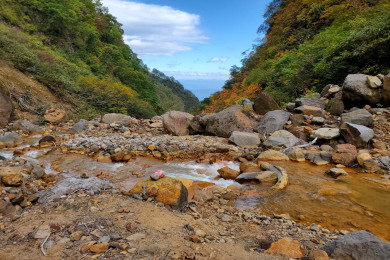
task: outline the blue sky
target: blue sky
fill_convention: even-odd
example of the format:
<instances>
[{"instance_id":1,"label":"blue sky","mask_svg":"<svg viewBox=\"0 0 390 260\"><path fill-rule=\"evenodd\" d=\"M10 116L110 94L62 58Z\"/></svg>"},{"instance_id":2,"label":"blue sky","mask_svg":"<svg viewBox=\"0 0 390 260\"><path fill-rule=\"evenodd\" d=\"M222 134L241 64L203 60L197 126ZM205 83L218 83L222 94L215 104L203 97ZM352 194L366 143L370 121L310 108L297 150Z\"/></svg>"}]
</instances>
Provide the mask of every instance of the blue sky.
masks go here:
<instances>
[{"instance_id":1,"label":"blue sky","mask_svg":"<svg viewBox=\"0 0 390 260\"><path fill-rule=\"evenodd\" d=\"M263 23L263 15L270 0L199 0L195 1L183 0L144 0L140 1L116 0L103 0L103 5L107 6L109 10L123 25L125 41L150 69L155 68L180 81L185 87L193 92L201 99L221 89L223 82L229 78L229 70L234 65L240 66L243 52L251 49L253 44L263 36L257 34L257 28Z\"/></svg>"}]
</instances>

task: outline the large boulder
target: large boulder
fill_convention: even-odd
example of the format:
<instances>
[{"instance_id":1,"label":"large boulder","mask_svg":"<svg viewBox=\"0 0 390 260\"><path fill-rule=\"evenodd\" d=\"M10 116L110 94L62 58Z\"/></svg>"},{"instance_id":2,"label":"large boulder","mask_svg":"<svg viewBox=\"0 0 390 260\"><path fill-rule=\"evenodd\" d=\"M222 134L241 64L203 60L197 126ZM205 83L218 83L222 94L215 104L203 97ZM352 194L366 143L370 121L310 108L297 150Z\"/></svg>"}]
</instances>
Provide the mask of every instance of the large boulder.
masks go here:
<instances>
[{"instance_id":1,"label":"large boulder","mask_svg":"<svg viewBox=\"0 0 390 260\"><path fill-rule=\"evenodd\" d=\"M271 134L275 132L275 131L282 130L286 124L290 117L290 113L282 110L276 110L268 112L267 112L257 125L254 130L259 133L262 134Z\"/></svg>"},{"instance_id":2,"label":"large boulder","mask_svg":"<svg viewBox=\"0 0 390 260\"><path fill-rule=\"evenodd\" d=\"M253 127L254 122L243 112L243 105L234 105L215 114L210 115L202 117L202 120L205 121L206 128L206 132L218 136L227 138L231 136L234 131L242 131L251 132Z\"/></svg>"},{"instance_id":3,"label":"large boulder","mask_svg":"<svg viewBox=\"0 0 390 260\"><path fill-rule=\"evenodd\" d=\"M179 111L171 111L162 115L162 119L164 128L168 130L168 132L172 134L177 136L181 136L188 135L190 132L189 126L194 116L188 113Z\"/></svg>"},{"instance_id":4,"label":"large boulder","mask_svg":"<svg viewBox=\"0 0 390 260\"><path fill-rule=\"evenodd\" d=\"M330 257L334 259L353 260L377 260L390 259L390 243L387 242L375 236L371 233L366 231L356 231L358 232L353 232L338 238L337 239L327 243L322 249L327 252Z\"/></svg>"},{"instance_id":5,"label":"large boulder","mask_svg":"<svg viewBox=\"0 0 390 260\"><path fill-rule=\"evenodd\" d=\"M205 132L205 126L201 115L197 115L193 117L194 118L190 121L189 128L190 134L201 134Z\"/></svg>"},{"instance_id":6,"label":"large boulder","mask_svg":"<svg viewBox=\"0 0 390 260\"><path fill-rule=\"evenodd\" d=\"M65 122L67 119L67 115L65 111L66 110L61 109L51 108L45 112L44 119L48 122L52 124L59 124Z\"/></svg>"},{"instance_id":7,"label":"large boulder","mask_svg":"<svg viewBox=\"0 0 390 260\"><path fill-rule=\"evenodd\" d=\"M229 139L229 141L237 145L238 146L258 146L261 142L259 137L258 134L254 133L242 132L234 131L231 135Z\"/></svg>"},{"instance_id":8,"label":"large boulder","mask_svg":"<svg viewBox=\"0 0 390 260\"><path fill-rule=\"evenodd\" d=\"M287 147L291 147L296 145L305 143L304 141L298 138L291 133L285 130L281 130L274 132L267 140L264 144L267 147L283 146Z\"/></svg>"},{"instance_id":9,"label":"large boulder","mask_svg":"<svg viewBox=\"0 0 390 260\"><path fill-rule=\"evenodd\" d=\"M14 122L13 122L11 127L9 127L13 130L20 130L24 132L25 133L31 134L32 133L43 133L44 131L42 128L26 120L18 120Z\"/></svg>"},{"instance_id":10,"label":"large boulder","mask_svg":"<svg viewBox=\"0 0 390 260\"><path fill-rule=\"evenodd\" d=\"M12 113L13 109L12 101L11 100L8 95L5 94L0 91L0 127L5 127L8 123Z\"/></svg>"},{"instance_id":11,"label":"large boulder","mask_svg":"<svg viewBox=\"0 0 390 260\"><path fill-rule=\"evenodd\" d=\"M341 114L341 124L346 122L354 124L368 126L372 125L373 121L373 118L371 113L365 109L359 109L351 112Z\"/></svg>"},{"instance_id":12,"label":"large boulder","mask_svg":"<svg viewBox=\"0 0 390 260\"><path fill-rule=\"evenodd\" d=\"M130 190L131 194L142 194L142 186L146 186L146 195L150 197L154 197L156 201L158 201L171 206L175 208L182 209L188 202L188 191L181 181L169 177L165 177L155 181L150 179L146 179L139 182Z\"/></svg>"},{"instance_id":13,"label":"large boulder","mask_svg":"<svg viewBox=\"0 0 390 260\"><path fill-rule=\"evenodd\" d=\"M280 108L279 106L273 98L269 95L265 93L260 93L256 98L254 102L254 111L258 114L263 115L270 111L277 110L281 109Z\"/></svg>"},{"instance_id":14,"label":"large boulder","mask_svg":"<svg viewBox=\"0 0 390 260\"><path fill-rule=\"evenodd\" d=\"M322 99L318 98L299 98L297 99L296 100L296 107L305 106L309 106L318 107L322 109L325 109L326 104Z\"/></svg>"},{"instance_id":15,"label":"large boulder","mask_svg":"<svg viewBox=\"0 0 390 260\"><path fill-rule=\"evenodd\" d=\"M120 124L127 123L127 125L134 121L136 119L132 117L127 115L115 113L109 113L104 115L103 115L101 119L101 122L107 124L111 124L115 123L116 124Z\"/></svg>"},{"instance_id":16,"label":"large boulder","mask_svg":"<svg viewBox=\"0 0 390 260\"><path fill-rule=\"evenodd\" d=\"M374 131L366 126L349 123L345 123L340 126L340 131L342 135L347 142L356 146L357 147L363 147L367 146L368 143L375 135Z\"/></svg>"},{"instance_id":17,"label":"large boulder","mask_svg":"<svg viewBox=\"0 0 390 260\"><path fill-rule=\"evenodd\" d=\"M326 107L326 111L333 115L338 116L340 116L344 111L344 107L345 109L344 103L341 99L333 98L327 103Z\"/></svg>"},{"instance_id":18,"label":"large boulder","mask_svg":"<svg viewBox=\"0 0 390 260\"><path fill-rule=\"evenodd\" d=\"M367 75L363 74L349 74L346 78L343 84L343 93L342 98L345 103L348 107L356 106L360 106L363 104L368 104L374 106L379 103L381 103L384 105L389 105L390 101L389 96L390 89L386 89L384 85L383 88L372 88L372 80L369 79Z\"/></svg>"}]
</instances>

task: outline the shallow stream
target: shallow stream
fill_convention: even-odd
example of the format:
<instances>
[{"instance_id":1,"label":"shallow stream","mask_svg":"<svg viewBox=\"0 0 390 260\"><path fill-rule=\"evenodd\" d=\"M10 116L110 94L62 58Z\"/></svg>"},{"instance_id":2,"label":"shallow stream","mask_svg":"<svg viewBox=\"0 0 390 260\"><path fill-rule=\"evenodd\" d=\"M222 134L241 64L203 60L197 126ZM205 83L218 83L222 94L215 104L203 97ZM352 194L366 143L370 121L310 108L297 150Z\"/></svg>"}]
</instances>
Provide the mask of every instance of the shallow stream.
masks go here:
<instances>
[{"instance_id":1,"label":"shallow stream","mask_svg":"<svg viewBox=\"0 0 390 260\"><path fill-rule=\"evenodd\" d=\"M101 163L87 156L72 153L64 154L59 150L47 153L52 148L35 149L29 145L36 145L36 137L14 149L6 149L0 150L0 155L10 160L15 150L22 150L24 159L35 160L43 165L47 174L58 174L60 179L79 175L85 172L91 176L103 174L120 190L127 191L137 182L157 170L163 170L166 175L177 178L183 178L217 185L225 187L234 185L240 189L241 195L236 201L236 207L243 209L254 209L260 214L288 214L296 221L307 224L316 223L329 229L351 230L368 230L390 242L390 187L380 185L364 178L367 177L379 177L374 175L362 174L352 169L347 169L349 176L338 180L328 177L323 173L332 166L315 166L309 163L281 162L271 162L272 164L286 168L289 178L289 184L285 190L274 192L270 192L271 183L265 184L253 184L241 185L231 180L218 179L217 169L227 166L238 170L239 164L232 162L225 162L218 164L209 165L197 163L193 161L177 161L163 162L158 160L145 158L138 158L125 163Z\"/></svg>"}]
</instances>

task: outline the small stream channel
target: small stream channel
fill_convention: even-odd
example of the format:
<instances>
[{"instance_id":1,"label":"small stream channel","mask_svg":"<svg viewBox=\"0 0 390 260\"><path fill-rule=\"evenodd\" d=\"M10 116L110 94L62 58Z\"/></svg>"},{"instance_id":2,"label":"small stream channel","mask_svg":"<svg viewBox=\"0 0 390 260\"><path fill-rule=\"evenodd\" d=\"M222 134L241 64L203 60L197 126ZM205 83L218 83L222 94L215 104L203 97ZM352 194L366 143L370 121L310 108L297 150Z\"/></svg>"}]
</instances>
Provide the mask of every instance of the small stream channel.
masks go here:
<instances>
[{"instance_id":1,"label":"small stream channel","mask_svg":"<svg viewBox=\"0 0 390 260\"><path fill-rule=\"evenodd\" d=\"M34 146L40 136L36 136L18 147L11 149L0 149L0 155L8 159L13 157L14 150L24 151L22 157L29 160L35 160L44 167L47 174L58 174L60 179L79 175L85 172L91 176L99 174L106 174L109 181L115 184L118 189L127 191L140 180L139 176L145 177L157 170L163 170L166 175L177 178L183 178L228 187L233 185L240 189L241 195L236 201L236 207L243 209L254 209L260 214L288 214L299 222L308 224L316 223L329 229L350 230L368 230L380 237L390 241L390 188L368 181L363 177L370 177L374 175L362 174L353 169L347 169L349 176L338 180L334 180L323 173L332 166L315 166L309 163L281 162L270 162L274 165L284 167L289 175L289 184L286 189L276 192L270 192L271 183L241 185L234 181L217 178L217 170L225 166L238 170L239 164L232 162L225 162L218 164L209 165L197 163L193 161L175 161L165 162L148 158L138 158L125 163L101 163L87 156L72 153L64 154L58 150L54 152L46 154L51 148L36 149L29 146Z\"/></svg>"}]
</instances>

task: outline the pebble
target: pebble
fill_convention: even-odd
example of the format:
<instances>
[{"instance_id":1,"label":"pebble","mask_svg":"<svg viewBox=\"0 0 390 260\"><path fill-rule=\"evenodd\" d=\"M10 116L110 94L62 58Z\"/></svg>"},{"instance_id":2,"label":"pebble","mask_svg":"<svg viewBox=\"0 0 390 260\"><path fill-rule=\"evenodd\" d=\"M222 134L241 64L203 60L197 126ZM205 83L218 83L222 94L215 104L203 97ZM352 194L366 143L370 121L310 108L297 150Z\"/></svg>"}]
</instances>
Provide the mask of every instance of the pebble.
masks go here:
<instances>
[{"instance_id":1,"label":"pebble","mask_svg":"<svg viewBox=\"0 0 390 260\"><path fill-rule=\"evenodd\" d=\"M45 238L50 235L51 231L51 229L49 225L44 224L44 225L39 226L39 227L36 231L33 237L36 239L40 239Z\"/></svg>"},{"instance_id":2,"label":"pebble","mask_svg":"<svg viewBox=\"0 0 390 260\"><path fill-rule=\"evenodd\" d=\"M319 232L320 230L317 224L313 223L310 227L311 232L312 231Z\"/></svg>"},{"instance_id":3,"label":"pebble","mask_svg":"<svg viewBox=\"0 0 390 260\"><path fill-rule=\"evenodd\" d=\"M81 231L75 231L77 232L73 232L70 236L69 239L72 241L78 241L82 238L83 234L83 232Z\"/></svg>"},{"instance_id":4,"label":"pebble","mask_svg":"<svg viewBox=\"0 0 390 260\"><path fill-rule=\"evenodd\" d=\"M89 242L85 244L83 244L80 248L80 252L85 253L89 251L90 249L96 242Z\"/></svg>"},{"instance_id":5,"label":"pebble","mask_svg":"<svg viewBox=\"0 0 390 260\"><path fill-rule=\"evenodd\" d=\"M90 251L94 253L103 253L107 251L109 247L109 243L108 242L104 242L106 243L95 244L90 247Z\"/></svg>"},{"instance_id":6,"label":"pebble","mask_svg":"<svg viewBox=\"0 0 390 260\"><path fill-rule=\"evenodd\" d=\"M130 241L134 241L141 240L146 238L146 235L142 233L137 233L133 234L127 237L126 240Z\"/></svg>"},{"instance_id":7,"label":"pebble","mask_svg":"<svg viewBox=\"0 0 390 260\"><path fill-rule=\"evenodd\" d=\"M110 236L104 236L100 238L97 243L103 243L110 242L110 238L111 240Z\"/></svg>"},{"instance_id":8,"label":"pebble","mask_svg":"<svg viewBox=\"0 0 390 260\"><path fill-rule=\"evenodd\" d=\"M233 221L233 218L230 216L226 214L218 214L217 216L221 221L225 222L229 222Z\"/></svg>"}]
</instances>

